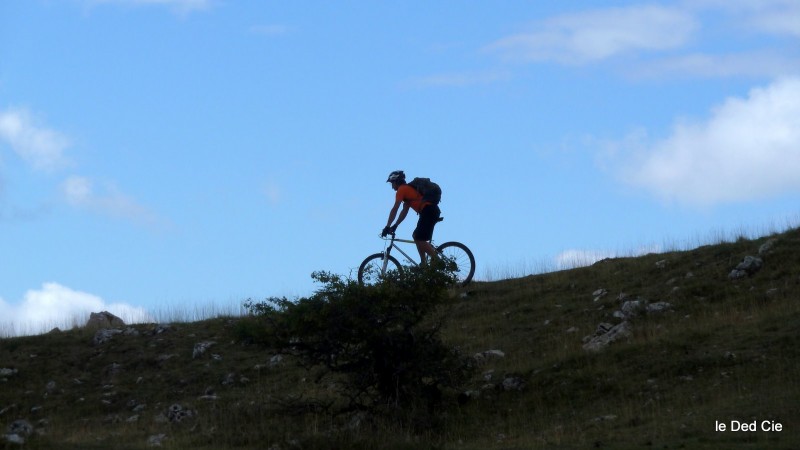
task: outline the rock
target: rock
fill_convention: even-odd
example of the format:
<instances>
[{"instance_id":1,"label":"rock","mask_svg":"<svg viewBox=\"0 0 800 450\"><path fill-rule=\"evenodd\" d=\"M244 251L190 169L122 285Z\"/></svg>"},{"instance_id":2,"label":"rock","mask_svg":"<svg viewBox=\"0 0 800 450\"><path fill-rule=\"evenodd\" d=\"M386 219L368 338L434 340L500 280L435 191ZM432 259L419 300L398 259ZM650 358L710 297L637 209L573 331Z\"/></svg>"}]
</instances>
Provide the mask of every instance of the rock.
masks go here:
<instances>
[{"instance_id":1,"label":"rock","mask_svg":"<svg viewBox=\"0 0 800 450\"><path fill-rule=\"evenodd\" d=\"M276 354L270 358L269 365L270 368L273 368L282 365L283 357L282 355L278 354Z\"/></svg>"},{"instance_id":2,"label":"rock","mask_svg":"<svg viewBox=\"0 0 800 450\"><path fill-rule=\"evenodd\" d=\"M630 300L624 302L620 310L625 318L630 318L634 317L644 310L644 306L642 300Z\"/></svg>"},{"instance_id":3,"label":"rock","mask_svg":"<svg viewBox=\"0 0 800 450\"><path fill-rule=\"evenodd\" d=\"M763 267L763 259L751 256L746 256L740 264L736 266L736 269L744 270L750 274L756 273L758 271Z\"/></svg>"},{"instance_id":4,"label":"rock","mask_svg":"<svg viewBox=\"0 0 800 450\"><path fill-rule=\"evenodd\" d=\"M490 350L482 352L482 355L487 358L501 358L505 357L505 353L503 351L499 350Z\"/></svg>"},{"instance_id":5,"label":"rock","mask_svg":"<svg viewBox=\"0 0 800 450\"><path fill-rule=\"evenodd\" d=\"M599 323L596 329L594 337L595 336L599 336L606 333L611 330L614 326L613 324L603 322L605 323Z\"/></svg>"},{"instance_id":6,"label":"rock","mask_svg":"<svg viewBox=\"0 0 800 450\"><path fill-rule=\"evenodd\" d=\"M600 422L611 421L616 420L618 416L617 415L609 414L610 415L599 416L595 418L594 419L595 422Z\"/></svg>"},{"instance_id":7,"label":"rock","mask_svg":"<svg viewBox=\"0 0 800 450\"><path fill-rule=\"evenodd\" d=\"M222 379L221 384L224 385L231 385L236 383L236 374L231 372L232 373L229 373Z\"/></svg>"},{"instance_id":8,"label":"rock","mask_svg":"<svg viewBox=\"0 0 800 450\"><path fill-rule=\"evenodd\" d=\"M123 335L128 336L133 336L135 337L140 336L141 333L136 329L132 327L128 327L123 331Z\"/></svg>"},{"instance_id":9,"label":"rock","mask_svg":"<svg viewBox=\"0 0 800 450\"><path fill-rule=\"evenodd\" d=\"M608 290L602 288L597 290L592 293L594 303L595 302L597 302L608 294Z\"/></svg>"},{"instance_id":10,"label":"rock","mask_svg":"<svg viewBox=\"0 0 800 450\"><path fill-rule=\"evenodd\" d=\"M650 314L654 314L661 313L668 311L672 309L672 304L665 302L657 302L651 303L646 305L646 312Z\"/></svg>"},{"instance_id":11,"label":"rock","mask_svg":"<svg viewBox=\"0 0 800 450\"><path fill-rule=\"evenodd\" d=\"M473 399L480 398L481 391L477 390L469 390L459 394L458 400L459 404L464 404Z\"/></svg>"},{"instance_id":12,"label":"rock","mask_svg":"<svg viewBox=\"0 0 800 450\"><path fill-rule=\"evenodd\" d=\"M169 407L167 411L166 416L169 422L175 423L179 423L187 419L194 417L194 411L190 409L185 408L179 404L174 404Z\"/></svg>"},{"instance_id":13,"label":"rock","mask_svg":"<svg viewBox=\"0 0 800 450\"><path fill-rule=\"evenodd\" d=\"M213 341L205 341L195 344L192 358L195 359L201 356L211 347L217 343Z\"/></svg>"},{"instance_id":14,"label":"rock","mask_svg":"<svg viewBox=\"0 0 800 450\"><path fill-rule=\"evenodd\" d=\"M758 272L763 266L763 259L751 256L746 256L743 261L736 266L729 275L730 280L735 280L743 278L747 276L751 276Z\"/></svg>"},{"instance_id":15,"label":"rock","mask_svg":"<svg viewBox=\"0 0 800 450\"><path fill-rule=\"evenodd\" d=\"M162 365L163 365L163 363L177 356L176 354L162 354L156 357L156 362Z\"/></svg>"},{"instance_id":16,"label":"rock","mask_svg":"<svg viewBox=\"0 0 800 450\"><path fill-rule=\"evenodd\" d=\"M584 350L589 351L599 351L611 344L620 340L629 338L632 335L630 323L625 321L613 327L603 334L592 337L587 343L583 345Z\"/></svg>"},{"instance_id":17,"label":"rock","mask_svg":"<svg viewBox=\"0 0 800 450\"><path fill-rule=\"evenodd\" d=\"M485 363L488 359L501 358L505 357L504 351L498 350L488 350L486 351L477 353L472 357L479 363Z\"/></svg>"},{"instance_id":18,"label":"rock","mask_svg":"<svg viewBox=\"0 0 800 450\"><path fill-rule=\"evenodd\" d=\"M91 313L86 325L87 328L120 328L126 326L123 320L107 311L104 311L99 313Z\"/></svg>"},{"instance_id":19,"label":"rock","mask_svg":"<svg viewBox=\"0 0 800 450\"><path fill-rule=\"evenodd\" d=\"M15 435L24 438L30 437L34 433L34 428L32 424L28 421L23 419L18 419L13 422L8 426L7 430L10 435Z\"/></svg>"},{"instance_id":20,"label":"rock","mask_svg":"<svg viewBox=\"0 0 800 450\"><path fill-rule=\"evenodd\" d=\"M9 412L19 409L18 405L14 404L13 404L1 409L0 410L0 416L2 416Z\"/></svg>"},{"instance_id":21,"label":"rock","mask_svg":"<svg viewBox=\"0 0 800 450\"><path fill-rule=\"evenodd\" d=\"M5 434L7 435L3 435L3 437L6 441L7 442L12 444L23 445L26 443L25 438L16 434Z\"/></svg>"},{"instance_id":22,"label":"rock","mask_svg":"<svg viewBox=\"0 0 800 450\"><path fill-rule=\"evenodd\" d=\"M736 280L747 277L748 275L746 271L742 270L733 269L728 275L729 279L734 280Z\"/></svg>"},{"instance_id":23,"label":"rock","mask_svg":"<svg viewBox=\"0 0 800 450\"><path fill-rule=\"evenodd\" d=\"M758 254L759 256L763 256L771 252L775 245L777 244L778 240L774 238L772 238L767 241L759 247Z\"/></svg>"},{"instance_id":24,"label":"rock","mask_svg":"<svg viewBox=\"0 0 800 450\"><path fill-rule=\"evenodd\" d=\"M96 332L92 340L92 345L96 346L104 344L110 341L114 336L123 332L121 329L113 329L108 328L104 329L101 329Z\"/></svg>"},{"instance_id":25,"label":"rock","mask_svg":"<svg viewBox=\"0 0 800 450\"><path fill-rule=\"evenodd\" d=\"M148 439L148 446L153 447L158 447L162 446L163 441L167 438L166 434L160 434L156 435L151 435Z\"/></svg>"},{"instance_id":26,"label":"rock","mask_svg":"<svg viewBox=\"0 0 800 450\"><path fill-rule=\"evenodd\" d=\"M502 388L505 391L521 391L526 387L526 382L522 378L515 376L510 376L503 379Z\"/></svg>"},{"instance_id":27,"label":"rock","mask_svg":"<svg viewBox=\"0 0 800 450\"><path fill-rule=\"evenodd\" d=\"M174 331L174 328L169 324L159 324L153 329L152 334L157 335L165 333L170 331Z\"/></svg>"}]
</instances>

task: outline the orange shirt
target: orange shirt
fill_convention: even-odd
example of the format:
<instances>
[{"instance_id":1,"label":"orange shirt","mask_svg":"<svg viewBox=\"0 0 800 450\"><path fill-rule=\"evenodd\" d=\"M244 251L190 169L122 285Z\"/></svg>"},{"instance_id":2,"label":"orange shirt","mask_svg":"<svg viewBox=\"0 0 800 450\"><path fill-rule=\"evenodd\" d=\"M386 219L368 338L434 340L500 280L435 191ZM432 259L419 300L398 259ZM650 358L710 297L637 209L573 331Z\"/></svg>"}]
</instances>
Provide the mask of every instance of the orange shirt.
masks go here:
<instances>
[{"instance_id":1,"label":"orange shirt","mask_svg":"<svg viewBox=\"0 0 800 450\"><path fill-rule=\"evenodd\" d=\"M406 184L399 187L396 192L396 201L402 201L407 204L418 213L431 202L423 202L422 195L409 185Z\"/></svg>"}]
</instances>

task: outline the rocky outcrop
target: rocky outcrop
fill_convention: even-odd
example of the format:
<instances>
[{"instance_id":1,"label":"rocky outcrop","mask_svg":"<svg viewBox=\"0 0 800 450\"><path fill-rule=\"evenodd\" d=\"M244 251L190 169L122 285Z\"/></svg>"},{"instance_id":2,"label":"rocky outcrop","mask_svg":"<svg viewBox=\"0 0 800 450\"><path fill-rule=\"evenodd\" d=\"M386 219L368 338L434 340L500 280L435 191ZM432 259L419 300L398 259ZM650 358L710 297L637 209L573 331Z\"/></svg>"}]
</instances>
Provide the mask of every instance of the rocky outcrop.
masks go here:
<instances>
[{"instance_id":1,"label":"rocky outcrop","mask_svg":"<svg viewBox=\"0 0 800 450\"><path fill-rule=\"evenodd\" d=\"M601 323L597 328L594 335L593 335L587 339L583 346L584 350L591 351L599 351L611 344L620 340L627 339L632 335L631 326L630 322L625 321L616 325L612 325L607 323Z\"/></svg>"},{"instance_id":2,"label":"rocky outcrop","mask_svg":"<svg viewBox=\"0 0 800 450\"><path fill-rule=\"evenodd\" d=\"M664 301L650 302L646 299L633 297L621 292L616 298L620 305L619 309L612 313L611 317L622 321L616 324L604 322L597 326L594 333L583 338L583 350L595 352L599 351L618 341L629 339L632 335L633 321L640 316L666 313L673 310L673 304ZM608 295L608 290L600 288L591 293L593 301L597 302ZM669 264L665 259L655 264L659 268L664 268Z\"/></svg>"},{"instance_id":3,"label":"rocky outcrop","mask_svg":"<svg viewBox=\"0 0 800 450\"><path fill-rule=\"evenodd\" d=\"M762 259L754 256L746 256L742 262L741 262L729 273L728 277L732 280L736 280L748 277L753 275L762 269L764 263Z\"/></svg>"},{"instance_id":4,"label":"rocky outcrop","mask_svg":"<svg viewBox=\"0 0 800 450\"><path fill-rule=\"evenodd\" d=\"M9 443L14 444L24 445L26 441L34 432L34 427L30 422L24 419L19 419L12 422L7 428L7 434L3 435L4 440Z\"/></svg>"},{"instance_id":5,"label":"rocky outcrop","mask_svg":"<svg viewBox=\"0 0 800 450\"><path fill-rule=\"evenodd\" d=\"M92 344L96 346L104 344L108 342L115 336L121 334L128 336L137 336L140 334L138 330L132 327L127 327L126 329L114 328L104 328L97 331L94 336L92 340Z\"/></svg>"},{"instance_id":6,"label":"rocky outcrop","mask_svg":"<svg viewBox=\"0 0 800 450\"><path fill-rule=\"evenodd\" d=\"M0 381L7 381L7 379L17 374L18 373L17 369L9 368L0 368Z\"/></svg>"},{"instance_id":7,"label":"rocky outcrop","mask_svg":"<svg viewBox=\"0 0 800 450\"><path fill-rule=\"evenodd\" d=\"M197 343L194 347L192 358L195 359L200 357L205 354L207 350L217 343L213 341L205 341Z\"/></svg>"},{"instance_id":8,"label":"rocky outcrop","mask_svg":"<svg viewBox=\"0 0 800 450\"><path fill-rule=\"evenodd\" d=\"M125 323L122 319L107 311L103 311L98 313L91 313L89 318L86 324L86 328L98 329L109 328L120 328L125 326Z\"/></svg>"}]
</instances>

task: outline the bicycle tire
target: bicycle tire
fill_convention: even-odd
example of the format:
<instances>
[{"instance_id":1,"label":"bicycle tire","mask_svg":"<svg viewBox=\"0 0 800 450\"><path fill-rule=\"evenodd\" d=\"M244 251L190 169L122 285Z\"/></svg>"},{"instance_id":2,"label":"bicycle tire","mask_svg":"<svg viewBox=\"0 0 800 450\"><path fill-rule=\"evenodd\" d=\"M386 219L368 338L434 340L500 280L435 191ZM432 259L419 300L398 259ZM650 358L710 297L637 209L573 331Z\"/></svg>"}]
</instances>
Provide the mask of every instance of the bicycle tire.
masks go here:
<instances>
[{"instance_id":1,"label":"bicycle tire","mask_svg":"<svg viewBox=\"0 0 800 450\"><path fill-rule=\"evenodd\" d=\"M362 284L374 284L379 281L380 277L382 276L381 271L382 262L384 255L383 253L377 253L367 257L361 264L358 270L358 281ZM395 270L402 273L402 268L397 259L390 255L389 254L386 271Z\"/></svg>"},{"instance_id":2,"label":"bicycle tire","mask_svg":"<svg viewBox=\"0 0 800 450\"><path fill-rule=\"evenodd\" d=\"M458 282L461 286L466 286L473 278L475 271L475 259L472 253L467 246L461 243L452 241L441 244L437 248L437 252L445 257L454 261L457 266L456 274Z\"/></svg>"}]
</instances>

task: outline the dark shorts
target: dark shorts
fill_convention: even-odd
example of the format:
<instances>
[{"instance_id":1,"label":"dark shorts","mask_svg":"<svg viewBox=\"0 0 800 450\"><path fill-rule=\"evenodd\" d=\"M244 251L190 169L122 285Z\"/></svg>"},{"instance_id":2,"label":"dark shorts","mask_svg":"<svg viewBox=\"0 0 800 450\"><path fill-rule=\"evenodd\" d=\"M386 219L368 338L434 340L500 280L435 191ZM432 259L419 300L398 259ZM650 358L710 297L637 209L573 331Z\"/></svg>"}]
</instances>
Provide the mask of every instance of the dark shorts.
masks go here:
<instances>
[{"instance_id":1,"label":"dark shorts","mask_svg":"<svg viewBox=\"0 0 800 450\"><path fill-rule=\"evenodd\" d=\"M441 212L438 205L430 204L423 208L419 215L417 226L412 235L415 240L419 240L428 241L432 239L434 228L440 217Z\"/></svg>"}]
</instances>

